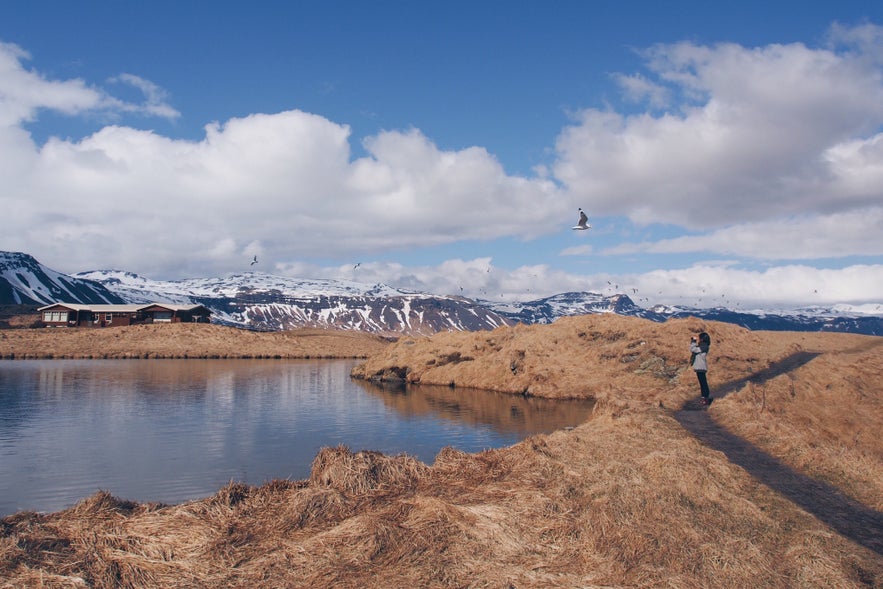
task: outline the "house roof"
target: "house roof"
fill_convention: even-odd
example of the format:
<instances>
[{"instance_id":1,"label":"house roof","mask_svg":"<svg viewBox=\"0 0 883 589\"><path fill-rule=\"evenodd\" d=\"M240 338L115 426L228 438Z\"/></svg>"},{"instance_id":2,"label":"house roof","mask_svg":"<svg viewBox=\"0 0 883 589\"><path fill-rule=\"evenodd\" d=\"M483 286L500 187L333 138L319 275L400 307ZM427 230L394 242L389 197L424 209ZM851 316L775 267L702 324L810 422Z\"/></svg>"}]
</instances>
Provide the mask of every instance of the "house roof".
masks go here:
<instances>
[{"instance_id":1,"label":"house roof","mask_svg":"<svg viewBox=\"0 0 883 589\"><path fill-rule=\"evenodd\" d=\"M57 307L61 307L77 311L90 311L113 312L135 312L149 305L137 304L94 304L94 305L74 303L54 303L37 309L40 311Z\"/></svg>"},{"instance_id":2,"label":"house roof","mask_svg":"<svg viewBox=\"0 0 883 589\"><path fill-rule=\"evenodd\" d=\"M158 307L174 311L191 311L200 308L204 308L204 306L199 304L175 304L154 302L145 304L97 304L61 303L55 303L39 308L38 311L42 311L53 308L61 307L76 311L86 311L110 313L132 313L152 307Z\"/></svg>"},{"instance_id":3,"label":"house roof","mask_svg":"<svg viewBox=\"0 0 883 589\"><path fill-rule=\"evenodd\" d=\"M204 306L200 304L180 304L158 303L150 303L139 307L142 309L155 306L175 311L191 311L200 308L204 308Z\"/></svg>"}]
</instances>

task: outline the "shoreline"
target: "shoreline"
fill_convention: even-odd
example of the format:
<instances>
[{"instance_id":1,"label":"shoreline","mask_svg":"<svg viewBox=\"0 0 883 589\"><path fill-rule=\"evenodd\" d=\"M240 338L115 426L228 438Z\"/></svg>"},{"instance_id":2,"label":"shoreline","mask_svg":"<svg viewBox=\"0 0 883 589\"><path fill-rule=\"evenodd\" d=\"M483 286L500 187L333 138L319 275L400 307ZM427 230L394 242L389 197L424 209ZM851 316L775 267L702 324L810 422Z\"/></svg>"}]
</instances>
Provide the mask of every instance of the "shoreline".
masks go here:
<instances>
[{"instance_id":1,"label":"shoreline","mask_svg":"<svg viewBox=\"0 0 883 589\"><path fill-rule=\"evenodd\" d=\"M355 360L366 359L369 355L340 355L336 354L324 355L283 355L279 354L269 355L250 355L246 354L232 355L209 354L205 355L166 355L148 352L138 355L130 353L96 355L92 354L72 354L58 355L51 353L40 355L26 353L17 356L13 353L6 355L0 356L0 361L47 360L147 360L180 359L225 360L247 360L252 359L275 360L320 359L351 359Z\"/></svg>"}]
</instances>

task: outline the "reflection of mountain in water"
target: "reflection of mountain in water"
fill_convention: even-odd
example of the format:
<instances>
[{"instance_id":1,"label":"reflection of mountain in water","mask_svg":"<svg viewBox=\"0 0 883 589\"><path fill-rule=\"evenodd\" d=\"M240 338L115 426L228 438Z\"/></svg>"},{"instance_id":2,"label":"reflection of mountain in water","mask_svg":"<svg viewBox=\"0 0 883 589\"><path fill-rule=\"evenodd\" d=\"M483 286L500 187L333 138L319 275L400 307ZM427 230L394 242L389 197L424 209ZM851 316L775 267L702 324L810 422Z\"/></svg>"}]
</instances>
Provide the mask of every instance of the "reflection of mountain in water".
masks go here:
<instances>
[{"instance_id":1,"label":"reflection of mountain in water","mask_svg":"<svg viewBox=\"0 0 883 589\"><path fill-rule=\"evenodd\" d=\"M405 416L431 416L476 426L489 426L501 433L523 436L550 432L583 423L591 417L594 402L583 400L554 400L520 396L477 389L426 385L410 385L406 387L383 387L367 381L353 380L368 393L382 399L385 404Z\"/></svg>"}]
</instances>

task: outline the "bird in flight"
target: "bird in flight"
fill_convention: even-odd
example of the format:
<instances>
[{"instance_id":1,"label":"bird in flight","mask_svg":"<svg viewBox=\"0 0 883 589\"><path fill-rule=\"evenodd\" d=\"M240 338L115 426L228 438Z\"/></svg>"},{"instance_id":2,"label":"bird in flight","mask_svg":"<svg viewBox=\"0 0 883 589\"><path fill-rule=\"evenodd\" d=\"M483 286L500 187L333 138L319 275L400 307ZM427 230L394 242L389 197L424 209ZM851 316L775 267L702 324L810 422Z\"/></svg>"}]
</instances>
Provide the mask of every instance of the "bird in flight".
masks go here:
<instances>
[{"instance_id":1,"label":"bird in flight","mask_svg":"<svg viewBox=\"0 0 883 589\"><path fill-rule=\"evenodd\" d=\"M586 230L591 228L591 226L588 222L588 218L584 211L579 207L579 220L577 225L571 228L577 230Z\"/></svg>"},{"instance_id":2,"label":"bird in flight","mask_svg":"<svg viewBox=\"0 0 883 589\"><path fill-rule=\"evenodd\" d=\"M257 256L255 255L250 263L250 265L254 265L254 264L258 263Z\"/></svg>"}]
</instances>

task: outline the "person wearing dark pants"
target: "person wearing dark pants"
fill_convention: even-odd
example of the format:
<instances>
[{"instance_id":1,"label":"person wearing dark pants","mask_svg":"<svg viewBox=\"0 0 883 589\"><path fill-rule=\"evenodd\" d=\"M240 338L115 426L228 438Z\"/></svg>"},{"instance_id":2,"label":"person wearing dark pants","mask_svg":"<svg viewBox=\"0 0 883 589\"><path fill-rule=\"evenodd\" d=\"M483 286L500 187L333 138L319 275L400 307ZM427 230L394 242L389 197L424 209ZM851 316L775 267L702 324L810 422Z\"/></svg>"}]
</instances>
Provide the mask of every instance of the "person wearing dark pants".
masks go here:
<instances>
[{"instance_id":1,"label":"person wearing dark pants","mask_svg":"<svg viewBox=\"0 0 883 589\"><path fill-rule=\"evenodd\" d=\"M701 402L708 406L712 401L707 380L707 371L708 369L707 356L710 346L710 336L705 332L701 332L698 337L692 337L690 347L691 355L691 365L696 373L699 382L701 395Z\"/></svg>"}]
</instances>

